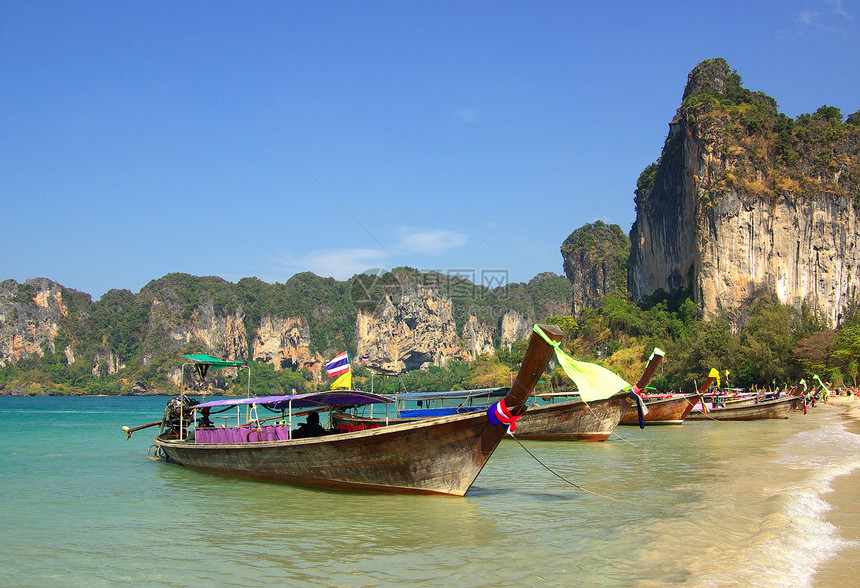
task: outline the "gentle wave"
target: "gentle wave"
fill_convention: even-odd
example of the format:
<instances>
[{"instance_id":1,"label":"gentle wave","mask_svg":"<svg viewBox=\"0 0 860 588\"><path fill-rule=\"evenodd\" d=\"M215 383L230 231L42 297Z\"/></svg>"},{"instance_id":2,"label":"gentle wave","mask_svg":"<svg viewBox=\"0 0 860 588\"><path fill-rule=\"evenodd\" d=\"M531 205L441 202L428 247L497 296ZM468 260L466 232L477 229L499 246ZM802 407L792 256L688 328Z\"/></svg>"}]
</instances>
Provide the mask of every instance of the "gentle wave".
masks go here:
<instances>
[{"instance_id":1,"label":"gentle wave","mask_svg":"<svg viewBox=\"0 0 860 588\"><path fill-rule=\"evenodd\" d=\"M693 577L693 583L701 585L721 585L727 582L747 584L753 586L810 586L816 571L822 563L835 555L841 549L858 543L839 536L837 527L826 520L825 516L831 507L824 497L832 490L831 484L835 479L849 474L860 468L860 435L849 432L842 424L832 424L818 429L800 432L787 439L777 452L782 455L773 462L803 474L801 479L764 488L761 496L776 508L762 519L758 532L744 542L737 551L719 559L718 571L711 569Z\"/></svg>"}]
</instances>

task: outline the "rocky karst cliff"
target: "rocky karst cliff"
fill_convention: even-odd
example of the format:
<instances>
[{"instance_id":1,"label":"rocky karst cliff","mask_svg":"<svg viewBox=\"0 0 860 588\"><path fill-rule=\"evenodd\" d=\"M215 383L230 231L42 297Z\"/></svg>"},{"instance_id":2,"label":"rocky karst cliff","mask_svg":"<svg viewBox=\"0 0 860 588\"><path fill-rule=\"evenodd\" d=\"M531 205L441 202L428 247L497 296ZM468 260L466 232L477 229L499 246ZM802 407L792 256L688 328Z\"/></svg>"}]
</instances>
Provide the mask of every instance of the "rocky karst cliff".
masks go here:
<instances>
[{"instance_id":1,"label":"rocky karst cliff","mask_svg":"<svg viewBox=\"0 0 860 588\"><path fill-rule=\"evenodd\" d=\"M639 178L636 194L636 218L630 234L631 248L627 285L635 298L661 290L689 289L705 317L724 311L732 318L742 322L745 305L758 293L773 292L785 303L815 306L833 323L849 300L856 298L860 282L859 230L857 204L860 198L860 116L856 113L843 122L840 110L826 105L813 114L792 119L778 112L776 102L764 94L743 89L740 78L722 58L705 61L690 73L681 105L674 117L659 162L648 167Z\"/></svg>"},{"instance_id":2,"label":"rocky karst cliff","mask_svg":"<svg viewBox=\"0 0 860 588\"><path fill-rule=\"evenodd\" d=\"M10 365L24 358L34 356L40 357L46 353L64 353L70 362L75 360L74 352L66 338L59 337L61 319L68 315L68 310L63 303L62 290L59 285L46 279L35 279L21 285L12 280L7 280L0 283L0 366Z\"/></svg>"},{"instance_id":3,"label":"rocky karst cliff","mask_svg":"<svg viewBox=\"0 0 860 588\"><path fill-rule=\"evenodd\" d=\"M404 369L415 369L427 364L438 365L458 347L456 330L451 309L450 301L442 301L434 294L432 300L424 300L421 289L388 299L379 312L371 313L360 311L357 316L357 354L369 354L371 365L398 372Z\"/></svg>"},{"instance_id":4,"label":"rocky karst cliff","mask_svg":"<svg viewBox=\"0 0 860 588\"><path fill-rule=\"evenodd\" d=\"M572 286L571 314L575 316L584 308L596 308L603 297L616 291L623 298L627 293L627 263L630 252L630 241L618 225L608 225L599 220L585 225L576 230L562 243L561 250L564 271Z\"/></svg>"},{"instance_id":5,"label":"rocky karst cliff","mask_svg":"<svg viewBox=\"0 0 860 588\"><path fill-rule=\"evenodd\" d=\"M374 312L359 311L357 315L357 351L359 355L368 354L370 364L387 370L398 371L416 369L430 365L445 366L452 360L470 361L482 353L493 351L493 328L471 315L464 326L462 341L458 334L451 299L440 295L436 288L403 282L400 289L387 295Z\"/></svg>"},{"instance_id":6,"label":"rocky karst cliff","mask_svg":"<svg viewBox=\"0 0 860 588\"><path fill-rule=\"evenodd\" d=\"M300 317L280 317L264 316L261 321L252 342L252 357L254 361L272 364L276 371L284 369L307 369L319 377L320 369L324 359L321 354L312 352L310 348L310 329L304 320Z\"/></svg>"},{"instance_id":7,"label":"rocky karst cliff","mask_svg":"<svg viewBox=\"0 0 860 588\"><path fill-rule=\"evenodd\" d=\"M380 288L370 289L381 298L353 301L353 285L307 274L295 276L285 284L267 284L255 279L243 279L236 285L218 278L171 274L148 284L137 294L113 289L95 303L85 294L71 290L47 279L29 280L21 285L9 279L0 285L0 366L22 365L31 370L66 370L100 378L114 376L123 386L155 392L167 382L178 386L182 353L204 352L230 360L250 360L271 365L275 372L286 370L307 372L318 381L325 380L321 365L345 348L370 355L373 364L398 371L471 360L528 336L534 321L564 313L570 291L563 277L543 273L527 284L513 284L497 291L460 284L450 288L441 276L407 270L391 272Z\"/></svg>"}]
</instances>

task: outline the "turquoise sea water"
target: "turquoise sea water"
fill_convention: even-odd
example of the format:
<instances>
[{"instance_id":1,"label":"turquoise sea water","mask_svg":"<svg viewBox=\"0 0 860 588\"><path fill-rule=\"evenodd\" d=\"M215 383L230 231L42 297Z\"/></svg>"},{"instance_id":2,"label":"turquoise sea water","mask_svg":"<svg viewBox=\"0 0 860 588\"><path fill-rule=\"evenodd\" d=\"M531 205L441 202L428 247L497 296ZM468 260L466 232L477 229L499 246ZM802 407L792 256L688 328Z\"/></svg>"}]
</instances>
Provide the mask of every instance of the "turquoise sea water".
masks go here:
<instances>
[{"instance_id":1,"label":"turquoise sea water","mask_svg":"<svg viewBox=\"0 0 860 588\"><path fill-rule=\"evenodd\" d=\"M167 398L0 398L0 586L224 585L265 586L276 585L367 586L416 585L521 586L657 586L669 584L791 586L813 585L815 569L848 544L826 519L831 481L860 467L860 437L848 431L837 410L827 406L786 420L742 423L690 422L680 426L617 429L621 436L604 443L523 442L524 447L556 473L596 494L585 493L546 469L513 440L504 440L465 498L399 496L323 491L220 477L146 459L155 428L138 432L128 441L120 428L159 420Z\"/></svg>"}]
</instances>

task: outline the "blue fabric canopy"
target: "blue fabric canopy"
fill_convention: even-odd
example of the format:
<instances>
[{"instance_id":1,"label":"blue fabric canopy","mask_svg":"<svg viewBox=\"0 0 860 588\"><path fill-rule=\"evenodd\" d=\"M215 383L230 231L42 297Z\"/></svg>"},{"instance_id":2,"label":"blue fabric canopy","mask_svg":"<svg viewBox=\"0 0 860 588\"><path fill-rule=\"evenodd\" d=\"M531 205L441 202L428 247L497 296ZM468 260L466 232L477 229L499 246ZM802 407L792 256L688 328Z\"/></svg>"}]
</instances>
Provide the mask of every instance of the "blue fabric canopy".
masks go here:
<instances>
[{"instance_id":1,"label":"blue fabric canopy","mask_svg":"<svg viewBox=\"0 0 860 588\"><path fill-rule=\"evenodd\" d=\"M388 398L381 395L355 390L335 390L292 395L245 398L233 398L211 401L198 404L193 408L198 409L210 407L224 407L255 404L262 405L274 410L282 410L292 408L326 407L349 406L393 402Z\"/></svg>"}]
</instances>

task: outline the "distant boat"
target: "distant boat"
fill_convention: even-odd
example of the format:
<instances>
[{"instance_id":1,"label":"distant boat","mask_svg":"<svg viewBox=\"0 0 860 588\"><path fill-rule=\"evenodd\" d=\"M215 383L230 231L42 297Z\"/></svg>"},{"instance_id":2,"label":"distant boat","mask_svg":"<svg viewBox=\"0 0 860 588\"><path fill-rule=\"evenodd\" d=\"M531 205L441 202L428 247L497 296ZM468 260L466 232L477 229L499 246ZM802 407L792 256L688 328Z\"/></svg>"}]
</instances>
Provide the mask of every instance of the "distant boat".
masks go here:
<instances>
[{"instance_id":1,"label":"distant boat","mask_svg":"<svg viewBox=\"0 0 860 588\"><path fill-rule=\"evenodd\" d=\"M266 431L259 419L252 419L242 427L230 427L231 434L209 443L191 437L183 425L188 419L180 416L178 427L162 421L162 432L155 440L155 448L165 461L215 473L318 487L399 493L465 495L506 432L505 425L491 424L485 411L408 422L389 426L301 439L281 439L282 431ZM350 398L332 393L323 393L202 403L195 407L195 414L220 406L268 406L280 410L304 408L311 404L322 407L352 406L385 400L382 396L365 393ZM554 354L554 348L537 333L533 333L521 367L504 401L511 414L518 415L525 411L526 400ZM562 340L562 331L553 325L539 325L552 341ZM133 429L124 428L128 435Z\"/></svg>"},{"instance_id":2,"label":"distant boat","mask_svg":"<svg viewBox=\"0 0 860 588\"><path fill-rule=\"evenodd\" d=\"M787 419L795 408L803 399L799 396L787 396L774 399L748 403L744 402L711 408L707 413L700 411L693 411L687 416L687 420L727 420L740 421L770 419Z\"/></svg>"},{"instance_id":3,"label":"distant boat","mask_svg":"<svg viewBox=\"0 0 860 588\"><path fill-rule=\"evenodd\" d=\"M605 441L617 427L622 417L631 407L633 402L629 391L623 391L605 399L586 402L578 399L532 406L526 414L517 423L516 438L525 440L565 441Z\"/></svg>"},{"instance_id":4,"label":"distant boat","mask_svg":"<svg viewBox=\"0 0 860 588\"><path fill-rule=\"evenodd\" d=\"M649 425L682 424L702 398L702 394L709 388L716 378L716 374L710 374L697 392L692 394L682 394L660 395L646 394L642 395L646 407L648 411L643 417L644 423ZM636 409L632 408L622 417L621 424L628 425L640 424Z\"/></svg>"}]
</instances>

